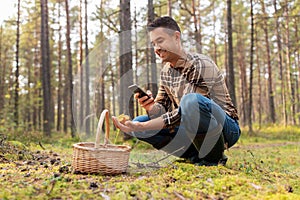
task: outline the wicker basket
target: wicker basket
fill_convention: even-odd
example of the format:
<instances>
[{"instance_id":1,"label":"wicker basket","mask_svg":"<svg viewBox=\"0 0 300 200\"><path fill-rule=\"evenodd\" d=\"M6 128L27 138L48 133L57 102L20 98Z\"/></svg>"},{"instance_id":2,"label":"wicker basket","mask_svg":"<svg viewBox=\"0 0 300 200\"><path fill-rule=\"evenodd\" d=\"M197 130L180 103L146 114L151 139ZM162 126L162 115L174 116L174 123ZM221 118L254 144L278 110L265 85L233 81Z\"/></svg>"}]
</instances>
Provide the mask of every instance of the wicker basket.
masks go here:
<instances>
[{"instance_id":1,"label":"wicker basket","mask_svg":"<svg viewBox=\"0 0 300 200\"><path fill-rule=\"evenodd\" d=\"M118 145L108 144L109 140L109 115L108 110L104 110L101 114L98 124L95 143L91 142L85 142L77 143L73 145L73 158L72 165L74 172L85 173L115 174L118 174L126 172L128 165L129 156L131 147L123 145ZM103 122L105 118L106 126L104 144L100 144L100 137L102 130Z\"/></svg>"}]
</instances>

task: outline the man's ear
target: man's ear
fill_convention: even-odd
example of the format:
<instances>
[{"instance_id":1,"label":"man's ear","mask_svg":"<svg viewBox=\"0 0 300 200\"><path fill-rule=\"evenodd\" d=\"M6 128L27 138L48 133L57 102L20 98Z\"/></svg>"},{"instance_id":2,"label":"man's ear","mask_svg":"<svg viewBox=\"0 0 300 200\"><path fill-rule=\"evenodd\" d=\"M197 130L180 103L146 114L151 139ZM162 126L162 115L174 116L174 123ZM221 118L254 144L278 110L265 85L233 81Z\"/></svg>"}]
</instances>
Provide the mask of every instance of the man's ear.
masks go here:
<instances>
[{"instance_id":1,"label":"man's ear","mask_svg":"<svg viewBox=\"0 0 300 200\"><path fill-rule=\"evenodd\" d=\"M174 35L175 33L175 37L176 41L180 42L181 37L181 33L179 31L175 31Z\"/></svg>"}]
</instances>

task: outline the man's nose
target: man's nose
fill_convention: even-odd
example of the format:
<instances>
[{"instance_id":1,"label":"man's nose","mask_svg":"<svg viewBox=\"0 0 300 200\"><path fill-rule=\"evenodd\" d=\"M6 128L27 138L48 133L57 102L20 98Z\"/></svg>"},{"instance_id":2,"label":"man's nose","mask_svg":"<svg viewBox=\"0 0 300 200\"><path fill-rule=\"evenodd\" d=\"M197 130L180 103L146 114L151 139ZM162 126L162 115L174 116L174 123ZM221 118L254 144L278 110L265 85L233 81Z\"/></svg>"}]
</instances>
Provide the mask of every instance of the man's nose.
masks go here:
<instances>
[{"instance_id":1,"label":"man's nose","mask_svg":"<svg viewBox=\"0 0 300 200\"><path fill-rule=\"evenodd\" d=\"M154 51L156 51L161 49L160 45L156 44L154 46L153 44Z\"/></svg>"}]
</instances>

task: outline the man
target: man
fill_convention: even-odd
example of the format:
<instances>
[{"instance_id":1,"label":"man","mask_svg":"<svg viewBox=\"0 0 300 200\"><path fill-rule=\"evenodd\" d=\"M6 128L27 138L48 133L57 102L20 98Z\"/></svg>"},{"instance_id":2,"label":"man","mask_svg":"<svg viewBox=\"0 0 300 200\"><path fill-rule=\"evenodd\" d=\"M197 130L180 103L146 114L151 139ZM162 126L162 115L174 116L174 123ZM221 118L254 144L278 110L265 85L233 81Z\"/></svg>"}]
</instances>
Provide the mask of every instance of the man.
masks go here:
<instances>
[{"instance_id":1,"label":"man","mask_svg":"<svg viewBox=\"0 0 300 200\"><path fill-rule=\"evenodd\" d=\"M148 115L144 116L139 116L132 121L127 121L121 124L116 117L112 118L116 127L127 133L153 145L156 149L160 149L176 156L188 159L190 162L200 165L210 165L226 164L227 158L224 154L224 140L229 148L236 143L240 135L237 110L232 103L223 76L213 61L204 55L187 53L183 50L181 42L181 31L177 23L170 17L160 17L148 25L148 28L150 40L156 54L162 61L164 65L160 77L161 81L156 99L144 97L139 98L139 94L135 94L135 98L138 99L139 104L146 110Z\"/></svg>"}]
</instances>

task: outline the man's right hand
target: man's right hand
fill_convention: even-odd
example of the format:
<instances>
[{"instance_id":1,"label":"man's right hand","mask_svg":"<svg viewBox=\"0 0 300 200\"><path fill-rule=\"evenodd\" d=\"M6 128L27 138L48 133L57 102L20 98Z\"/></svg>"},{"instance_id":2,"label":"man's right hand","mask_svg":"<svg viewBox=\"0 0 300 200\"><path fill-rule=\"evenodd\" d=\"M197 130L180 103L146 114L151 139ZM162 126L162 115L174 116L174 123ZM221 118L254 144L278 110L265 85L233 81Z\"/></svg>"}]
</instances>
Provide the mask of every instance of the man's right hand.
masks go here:
<instances>
[{"instance_id":1,"label":"man's right hand","mask_svg":"<svg viewBox=\"0 0 300 200\"><path fill-rule=\"evenodd\" d=\"M147 94L151 97L149 98L146 96L139 98L139 93L137 93L134 95L135 99L137 99L141 107L142 107L147 111L151 110L154 104L154 98L152 96L152 92L148 90L147 89Z\"/></svg>"}]
</instances>

